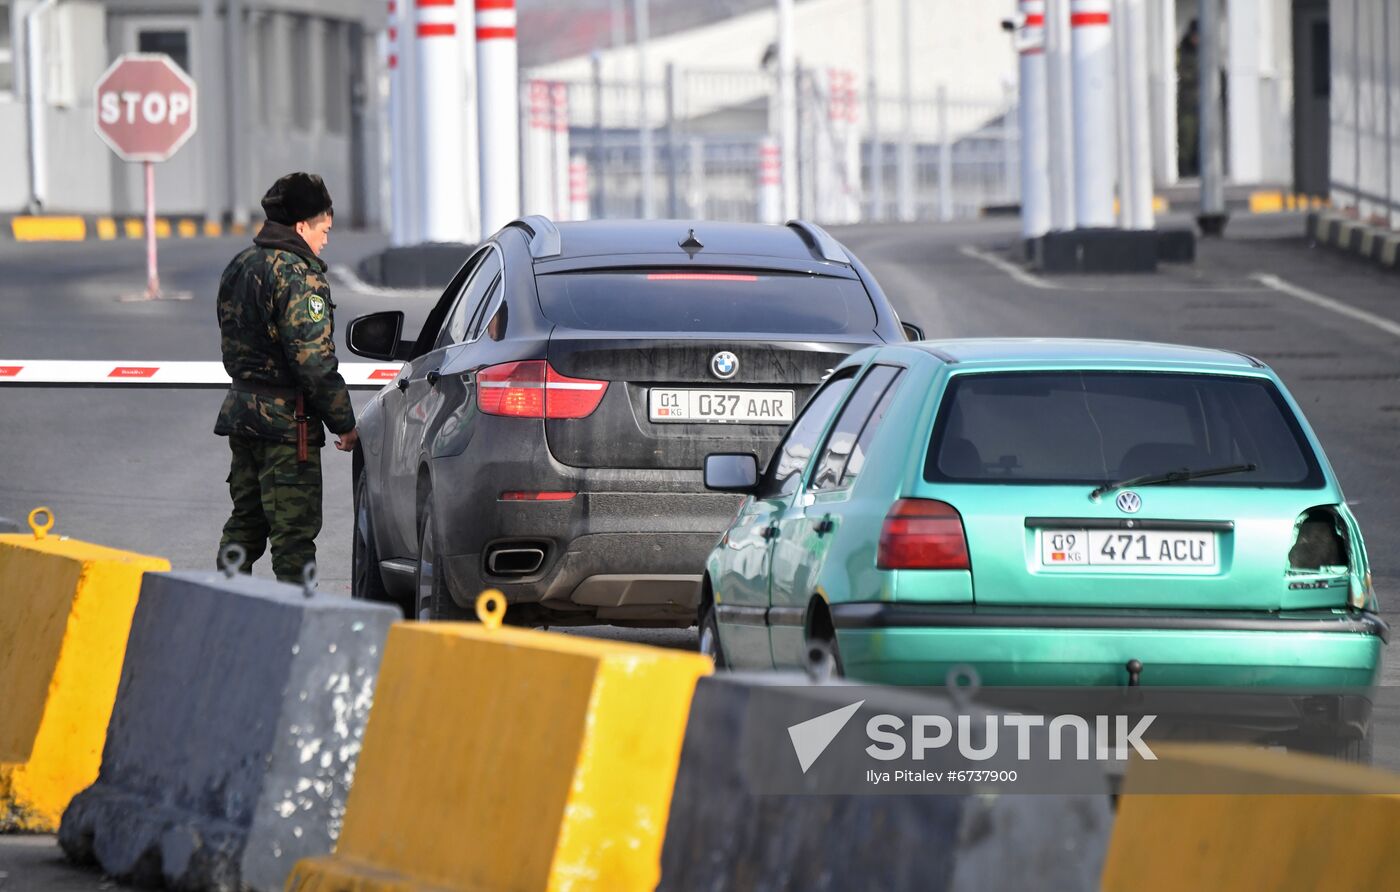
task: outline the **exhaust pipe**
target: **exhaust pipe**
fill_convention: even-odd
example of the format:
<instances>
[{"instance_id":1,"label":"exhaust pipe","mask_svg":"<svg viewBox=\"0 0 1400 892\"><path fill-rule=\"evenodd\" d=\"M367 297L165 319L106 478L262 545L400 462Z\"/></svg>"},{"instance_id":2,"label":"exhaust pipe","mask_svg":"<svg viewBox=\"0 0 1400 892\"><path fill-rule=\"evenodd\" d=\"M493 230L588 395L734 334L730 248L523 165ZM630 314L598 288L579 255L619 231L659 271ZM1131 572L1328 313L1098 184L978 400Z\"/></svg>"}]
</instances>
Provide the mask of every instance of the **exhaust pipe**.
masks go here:
<instances>
[{"instance_id":1,"label":"exhaust pipe","mask_svg":"<svg viewBox=\"0 0 1400 892\"><path fill-rule=\"evenodd\" d=\"M545 554L542 548L530 546L504 547L491 550L487 557L487 568L489 573L496 576L528 576L539 570L543 563Z\"/></svg>"}]
</instances>

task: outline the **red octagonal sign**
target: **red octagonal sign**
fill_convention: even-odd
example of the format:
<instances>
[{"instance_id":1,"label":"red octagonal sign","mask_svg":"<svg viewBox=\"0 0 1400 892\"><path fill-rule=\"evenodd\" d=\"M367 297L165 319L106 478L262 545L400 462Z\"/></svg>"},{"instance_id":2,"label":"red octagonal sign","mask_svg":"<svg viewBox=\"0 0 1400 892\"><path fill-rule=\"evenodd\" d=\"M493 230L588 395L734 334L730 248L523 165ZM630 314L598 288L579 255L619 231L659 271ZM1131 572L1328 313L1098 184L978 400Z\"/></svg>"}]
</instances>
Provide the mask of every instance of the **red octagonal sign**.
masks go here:
<instances>
[{"instance_id":1,"label":"red octagonal sign","mask_svg":"<svg viewBox=\"0 0 1400 892\"><path fill-rule=\"evenodd\" d=\"M190 138L197 128L196 84L167 56L162 54L127 54L118 58L96 83L97 132L123 160L134 162L159 162L167 160Z\"/></svg>"}]
</instances>

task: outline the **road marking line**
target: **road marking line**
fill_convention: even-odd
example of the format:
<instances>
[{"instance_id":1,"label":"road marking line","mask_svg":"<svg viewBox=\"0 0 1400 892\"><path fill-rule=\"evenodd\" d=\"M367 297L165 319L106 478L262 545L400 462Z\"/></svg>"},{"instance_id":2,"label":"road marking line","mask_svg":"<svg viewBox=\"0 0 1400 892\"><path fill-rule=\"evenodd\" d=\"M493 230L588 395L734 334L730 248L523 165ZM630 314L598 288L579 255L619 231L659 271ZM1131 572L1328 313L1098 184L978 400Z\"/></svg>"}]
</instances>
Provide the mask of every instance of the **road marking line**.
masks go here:
<instances>
[{"instance_id":1,"label":"road marking line","mask_svg":"<svg viewBox=\"0 0 1400 892\"><path fill-rule=\"evenodd\" d=\"M1062 287L1030 273L1018 266L994 254L980 250L972 246L965 245L959 248L959 252L966 256L985 262L1006 273L1023 284L1040 289L1057 290Z\"/></svg>"},{"instance_id":2,"label":"road marking line","mask_svg":"<svg viewBox=\"0 0 1400 892\"><path fill-rule=\"evenodd\" d=\"M1296 298L1314 305L1368 324L1375 328L1400 338L1400 324L1394 321L1346 304L1326 296L1292 284L1272 274L1255 273L1250 278L1273 290Z\"/></svg>"}]
</instances>

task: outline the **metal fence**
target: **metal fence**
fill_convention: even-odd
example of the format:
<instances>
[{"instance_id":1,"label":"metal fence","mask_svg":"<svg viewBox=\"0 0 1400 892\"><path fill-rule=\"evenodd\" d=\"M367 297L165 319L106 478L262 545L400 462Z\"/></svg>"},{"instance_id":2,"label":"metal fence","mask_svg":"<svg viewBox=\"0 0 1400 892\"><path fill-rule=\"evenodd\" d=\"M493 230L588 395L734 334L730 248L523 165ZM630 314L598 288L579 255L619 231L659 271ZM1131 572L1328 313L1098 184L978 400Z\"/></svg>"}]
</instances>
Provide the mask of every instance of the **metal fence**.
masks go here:
<instances>
[{"instance_id":1,"label":"metal fence","mask_svg":"<svg viewBox=\"0 0 1400 892\"><path fill-rule=\"evenodd\" d=\"M637 81L591 80L569 82L526 80L521 90L525 210L568 218L682 217L754 222L774 214L763 202L765 142L771 146L779 129L775 76L762 71L669 69L665 79L640 87ZM879 134L875 137L867 95L846 71L805 69L798 72L796 170L800 216L830 224L899 219L953 219L980 216L988 207L1018 202L1019 147L1014 89L992 96L965 95L941 88L933 96L915 96L907 105L899 96L881 95L874 107Z\"/></svg>"}]
</instances>

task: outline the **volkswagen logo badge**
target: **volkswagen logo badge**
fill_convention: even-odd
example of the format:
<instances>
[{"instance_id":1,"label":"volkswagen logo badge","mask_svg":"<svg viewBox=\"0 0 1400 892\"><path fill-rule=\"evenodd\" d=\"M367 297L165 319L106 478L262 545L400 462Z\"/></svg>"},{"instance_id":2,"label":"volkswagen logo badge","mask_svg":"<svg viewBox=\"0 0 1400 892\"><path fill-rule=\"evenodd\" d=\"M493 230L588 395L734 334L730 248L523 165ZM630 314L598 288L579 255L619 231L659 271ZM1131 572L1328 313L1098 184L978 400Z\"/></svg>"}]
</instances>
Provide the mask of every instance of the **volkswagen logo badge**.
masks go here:
<instances>
[{"instance_id":1,"label":"volkswagen logo badge","mask_svg":"<svg viewBox=\"0 0 1400 892\"><path fill-rule=\"evenodd\" d=\"M1116 497L1116 504L1119 509L1126 513L1132 514L1136 513L1140 510L1142 502L1140 495L1132 491L1123 491Z\"/></svg>"},{"instance_id":2,"label":"volkswagen logo badge","mask_svg":"<svg viewBox=\"0 0 1400 892\"><path fill-rule=\"evenodd\" d=\"M739 365L738 357L733 353L728 351L723 351L714 355L711 360L711 371L719 379L730 379L737 373Z\"/></svg>"}]
</instances>

